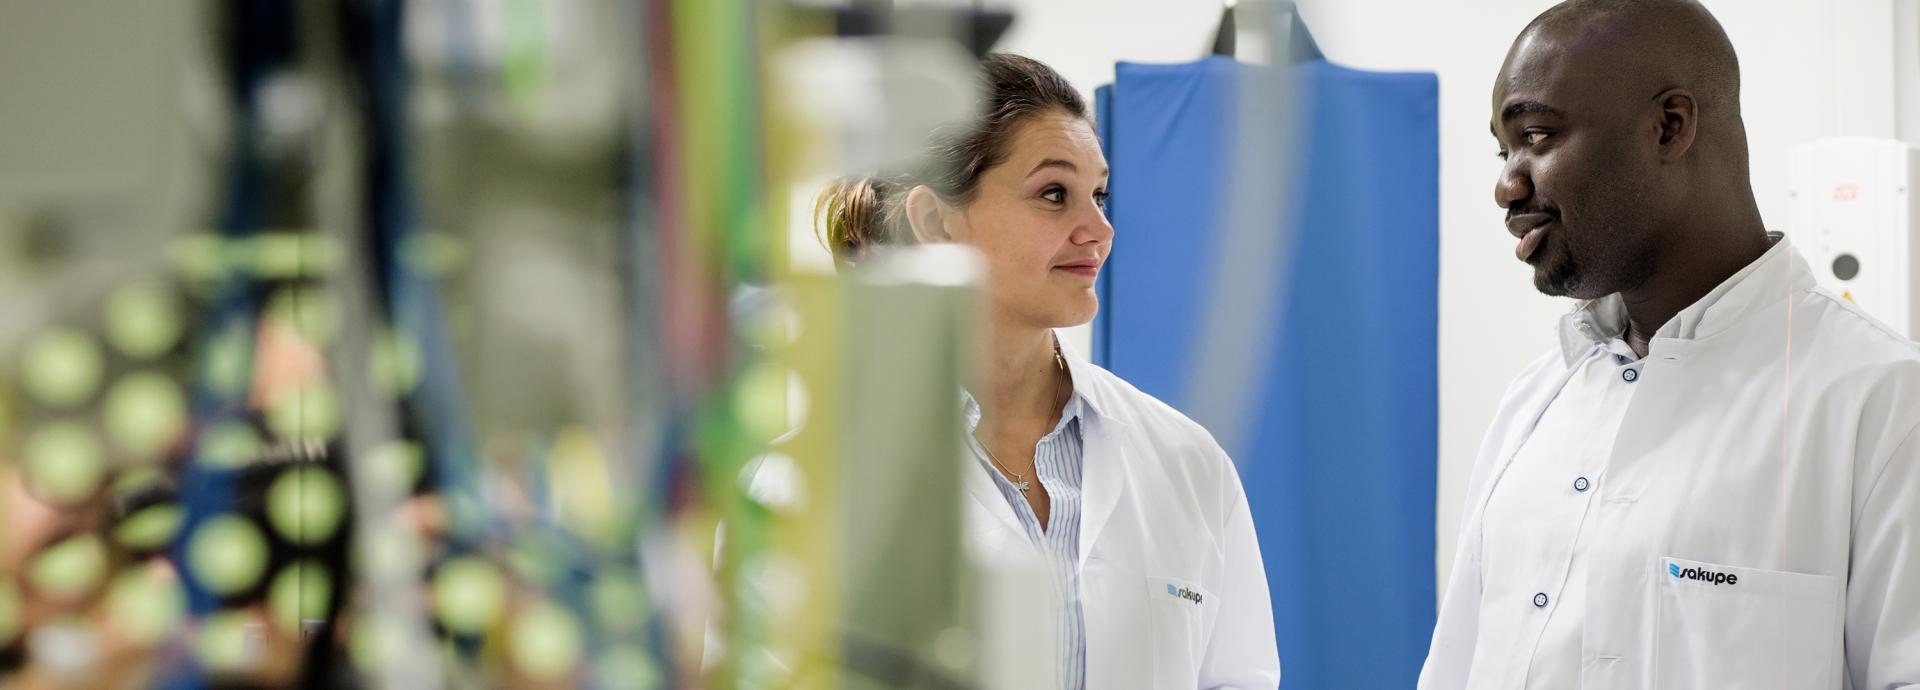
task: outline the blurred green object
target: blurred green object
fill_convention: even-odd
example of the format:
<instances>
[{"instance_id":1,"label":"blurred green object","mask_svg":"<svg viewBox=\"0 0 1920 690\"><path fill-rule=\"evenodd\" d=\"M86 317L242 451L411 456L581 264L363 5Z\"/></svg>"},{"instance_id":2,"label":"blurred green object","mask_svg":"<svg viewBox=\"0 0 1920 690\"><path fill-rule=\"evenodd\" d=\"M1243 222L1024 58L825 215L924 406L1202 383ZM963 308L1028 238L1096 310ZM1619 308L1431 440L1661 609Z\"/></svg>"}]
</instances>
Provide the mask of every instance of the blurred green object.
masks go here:
<instances>
[{"instance_id":1,"label":"blurred green object","mask_svg":"<svg viewBox=\"0 0 1920 690\"><path fill-rule=\"evenodd\" d=\"M702 322L687 322L679 326L714 335L711 344L728 353L694 378L707 389L692 402L697 412L692 425L704 509L724 520L727 528L716 579L723 599L719 624L722 641L731 651L704 681L714 687L762 687L774 682L756 650L765 645L768 632L765 610L754 593L749 572L768 549L767 515L747 503L737 481L752 459L765 453L783 405L770 395L773 377L751 374L755 355L737 330L739 313L714 313L710 296L729 298L777 274L769 247L785 236L784 223L773 223L767 213L769 179L781 173L769 163L767 130L773 116L760 99L765 80L762 19L773 5L745 0L664 0L668 26L657 27L652 35L668 37L670 59L674 129L666 132L678 157L661 173L675 182L662 188L682 194L662 202L679 216L663 227L679 252L666 258L694 289L667 293L686 302L665 305L670 314L677 308L703 309Z\"/></svg>"},{"instance_id":2,"label":"blurred green object","mask_svg":"<svg viewBox=\"0 0 1920 690\"><path fill-rule=\"evenodd\" d=\"M206 337L205 346L203 380L212 392L223 397L235 397L241 394L249 381L253 334L236 324L231 324Z\"/></svg>"},{"instance_id":3,"label":"blurred green object","mask_svg":"<svg viewBox=\"0 0 1920 690\"><path fill-rule=\"evenodd\" d=\"M155 644L176 628L185 615L186 604L184 592L176 579L164 571L149 567L136 567L117 576L109 589L108 608L111 619L118 630L131 641L142 646Z\"/></svg>"},{"instance_id":4,"label":"blurred green object","mask_svg":"<svg viewBox=\"0 0 1920 690\"><path fill-rule=\"evenodd\" d=\"M596 678L600 686L609 690L651 690L661 687L660 671L652 656L644 648L620 647L609 652L597 655L595 664Z\"/></svg>"},{"instance_id":5,"label":"blurred green object","mask_svg":"<svg viewBox=\"0 0 1920 690\"><path fill-rule=\"evenodd\" d=\"M461 634L474 635L482 633L498 619L506 605L506 582L496 567L478 557L460 557L443 564L433 582L433 604L439 620L449 629Z\"/></svg>"},{"instance_id":6,"label":"blurred green object","mask_svg":"<svg viewBox=\"0 0 1920 690\"><path fill-rule=\"evenodd\" d=\"M54 407L69 407L83 402L91 396L100 384L103 366L100 349L93 339L80 331L68 328L58 328L41 333L27 344L21 366L24 385L29 393L44 404Z\"/></svg>"},{"instance_id":7,"label":"blurred green object","mask_svg":"<svg viewBox=\"0 0 1920 690\"><path fill-rule=\"evenodd\" d=\"M531 606L515 616L510 636L510 654L516 667L530 678L546 681L556 680L578 666L583 658L584 641L578 618L566 609L548 602L542 602Z\"/></svg>"},{"instance_id":8,"label":"blurred green object","mask_svg":"<svg viewBox=\"0 0 1920 690\"><path fill-rule=\"evenodd\" d=\"M261 451L261 441L257 432L249 425L236 421L222 421L209 426L201 434L199 458L210 467L231 469L241 467L255 460Z\"/></svg>"},{"instance_id":9,"label":"blurred green object","mask_svg":"<svg viewBox=\"0 0 1920 690\"><path fill-rule=\"evenodd\" d=\"M616 633L637 633L643 629L648 613L652 606L639 579L632 574L614 570L603 570L589 586L588 595L589 607L595 614L603 628Z\"/></svg>"},{"instance_id":10,"label":"blurred green object","mask_svg":"<svg viewBox=\"0 0 1920 690\"><path fill-rule=\"evenodd\" d=\"M308 559L299 561L282 568L272 581L268 595L269 607L274 623L290 636L298 636L301 621L324 619L327 614L327 604L332 595L332 578L324 566L317 561Z\"/></svg>"},{"instance_id":11,"label":"blurred green object","mask_svg":"<svg viewBox=\"0 0 1920 690\"><path fill-rule=\"evenodd\" d=\"M857 668L853 661L898 655L916 662L907 687L960 687L972 685L970 668L944 652L943 640L975 630L973 588L962 536L961 472L966 468L959 392L971 379L973 347L981 331L977 289L985 274L984 262L962 245L932 245L871 254L852 274L847 291L843 431L847 439L839 479L857 499L844 505L845 570L840 580L846 609L849 673L845 688L897 687L885 667Z\"/></svg>"},{"instance_id":12,"label":"blurred green object","mask_svg":"<svg viewBox=\"0 0 1920 690\"><path fill-rule=\"evenodd\" d=\"M42 551L28 568L27 579L37 593L58 600L74 600L92 592L106 576L107 554L105 547L97 537L90 535L81 535L64 540Z\"/></svg>"},{"instance_id":13,"label":"blurred green object","mask_svg":"<svg viewBox=\"0 0 1920 690\"><path fill-rule=\"evenodd\" d=\"M417 483L425 471L426 461L422 450L418 444L405 441L394 441L377 447L360 467L374 479L390 489L405 492Z\"/></svg>"},{"instance_id":14,"label":"blurred green object","mask_svg":"<svg viewBox=\"0 0 1920 690\"><path fill-rule=\"evenodd\" d=\"M186 399L179 386L170 378L154 372L135 372L122 378L109 389L104 406L106 426L115 441L138 461L145 462L157 460L178 437L187 424Z\"/></svg>"},{"instance_id":15,"label":"blurred green object","mask_svg":"<svg viewBox=\"0 0 1920 690\"><path fill-rule=\"evenodd\" d=\"M957 245L874 252L846 278L798 278L792 285L801 328L788 357L811 398L807 420L779 451L791 457L799 478L797 511L776 522L773 555L760 564L767 581L801 580L781 589L805 589L805 602L773 605L773 610L792 610L775 625L776 647L802 657L838 660L837 668L813 667L795 684L851 689L972 687L975 679L969 659L950 650L970 646L977 627L972 566L963 547L961 472L968 467L963 456L960 393L970 375L979 326L977 286L984 269L972 252Z\"/></svg>"},{"instance_id":16,"label":"blurred green object","mask_svg":"<svg viewBox=\"0 0 1920 690\"><path fill-rule=\"evenodd\" d=\"M253 586L260 580L267 566L268 546L265 538L253 523L238 515L226 514L209 518L198 525L189 539L187 550L187 564L193 576L209 590L222 596L233 595Z\"/></svg>"},{"instance_id":17,"label":"blurred green object","mask_svg":"<svg viewBox=\"0 0 1920 690\"><path fill-rule=\"evenodd\" d=\"M376 335L370 355L369 368L375 386L383 393L394 396L403 396L412 392L418 384L422 367L420 352L414 338L384 330Z\"/></svg>"},{"instance_id":18,"label":"blurred green object","mask_svg":"<svg viewBox=\"0 0 1920 690\"><path fill-rule=\"evenodd\" d=\"M324 289L316 286L293 286L279 289L270 297L265 311L271 319L290 327L311 345L318 347L330 344L340 329L342 316L340 307Z\"/></svg>"},{"instance_id":19,"label":"blurred green object","mask_svg":"<svg viewBox=\"0 0 1920 690\"><path fill-rule=\"evenodd\" d=\"M249 269L256 278L271 280L285 280L294 278L323 276L337 268L343 257L343 252L334 239L319 233L305 232L259 233L237 245L237 259L232 267Z\"/></svg>"},{"instance_id":20,"label":"blurred green object","mask_svg":"<svg viewBox=\"0 0 1920 690\"><path fill-rule=\"evenodd\" d=\"M548 68L546 32L547 28L541 0L502 0L506 12L503 80L508 99L521 114L530 118L535 115Z\"/></svg>"},{"instance_id":21,"label":"blurred green object","mask_svg":"<svg viewBox=\"0 0 1920 690\"><path fill-rule=\"evenodd\" d=\"M182 509L176 505L164 504L142 509L123 520L113 533L116 541L126 548L145 551L157 549L167 544L176 534L184 519Z\"/></svg>"},{"instance_id":22,"label":"blurred green object","mask_svg":"<svg viewBox=\"0 0 1920 690\"><path fill-rule=\"evenodd\" d=\"M60 421L47 424L36 430L29 439L24 456L24 480L29 490L42 499L61 505L73 504L92 496L99 486L106 472L103 452L97 439L90 430L76 422Z\"/></svg>"},{"instance_id":23,"label":"blurred green object","mask_svg":"<svg viewBox=\"0 0 1920 690\"><path fill-rule=\"evenodd\" d=\"M244 668L251 662L247 641L248 629L243 615L235 611L220 611L199 621L195 629L194 650L197 657L208 669L217 672L233 672Z\"/></svg>"},{"instance_id":24,"label":"blurred green object","mask_svg":"<svg viewBox=\"0 0 1920 690\"><path fill-rule=\"evenodd\" d=\"M289 387L268 405L267 426L274 434L283 439L299 441L316 441L331 438L340 431L342 411L338 397L330 383L322 379Z\"/></svg>"},{"instance_id":25,"label":"blurred green object","mask_svg":"<svg viewBox=\"0 0 1920 690\"><path fill-rule=\"evenodd\" d=\"M269 522L277 533L296 545L310 546L330 539L339 527L346 512L346 496L340 482L332 472L318 467L304 466L288 470L275 479L269 488L266 498Z\"/></svg>"},{"instance_id":26,"label":"blurred green object","mask_svg":"<svg viewBox=\"0 0 1920 690\"><path fill-rule=\"evenodd\" d=\"M109 298L106 309L107 338L119 350L136 359L150 359L165 353L176 345L184 331L183 306L176 292L157 281L140 281L117 288Z\"/></svg>"}]
</instances>

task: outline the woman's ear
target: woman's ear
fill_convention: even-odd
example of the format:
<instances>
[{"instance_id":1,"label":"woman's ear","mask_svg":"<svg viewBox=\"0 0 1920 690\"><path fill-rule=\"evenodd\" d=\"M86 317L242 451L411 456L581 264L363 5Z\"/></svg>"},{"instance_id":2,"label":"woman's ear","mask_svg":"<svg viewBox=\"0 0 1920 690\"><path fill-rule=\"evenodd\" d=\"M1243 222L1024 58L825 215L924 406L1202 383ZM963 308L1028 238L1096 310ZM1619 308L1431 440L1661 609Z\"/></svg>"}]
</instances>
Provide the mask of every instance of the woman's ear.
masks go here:
<instances>
[{"instance_id":1,"label":"woman's ear","mask_svg":"<svg viewBox=\"0 0 1920 690\"><path fill-rule=\"evenodd\" d=\"M946 203L928 186L918 185L909 192L905 204L905 213L917 241L922 244L954 241L945 222L949 210Z\"/></svg>"}]
</instances>

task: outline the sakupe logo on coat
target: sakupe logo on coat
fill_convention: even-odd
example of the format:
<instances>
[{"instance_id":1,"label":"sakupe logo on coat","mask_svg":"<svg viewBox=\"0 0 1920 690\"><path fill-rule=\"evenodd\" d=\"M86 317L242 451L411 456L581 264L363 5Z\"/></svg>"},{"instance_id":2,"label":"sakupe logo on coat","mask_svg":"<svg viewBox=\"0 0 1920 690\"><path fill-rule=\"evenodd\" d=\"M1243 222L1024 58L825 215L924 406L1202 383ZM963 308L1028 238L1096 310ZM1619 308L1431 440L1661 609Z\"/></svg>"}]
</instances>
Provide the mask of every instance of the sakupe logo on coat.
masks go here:
<instances>
[{"instance_id":1,"label":"sakupe logo on coat","mask_svg":"<svg viewBox=\"0 0 1920 690\"><path fill-rule=\"evenodd\" d=\"M1683 569L1677 564L1669 563L1668 571L1674 578L1709 582L1716 586L1723 584L1733 586L1738 584L1738 576L1733 574L1716 572L1700 568L1689 568Z\"/></svg>"},{"instance_id":2,"label":"sakupe logo on coat","mask_svg":"<svg viewBox=\"0 0 1920 690\"><path fill-rule=\"evenodd\" d=\"M1202 594L1183 587L1177 588L1171 584L1166 584L1166 591L1169 596L1188 600L1199 605L1202 601Z\"/></svg>"}]
</instances>

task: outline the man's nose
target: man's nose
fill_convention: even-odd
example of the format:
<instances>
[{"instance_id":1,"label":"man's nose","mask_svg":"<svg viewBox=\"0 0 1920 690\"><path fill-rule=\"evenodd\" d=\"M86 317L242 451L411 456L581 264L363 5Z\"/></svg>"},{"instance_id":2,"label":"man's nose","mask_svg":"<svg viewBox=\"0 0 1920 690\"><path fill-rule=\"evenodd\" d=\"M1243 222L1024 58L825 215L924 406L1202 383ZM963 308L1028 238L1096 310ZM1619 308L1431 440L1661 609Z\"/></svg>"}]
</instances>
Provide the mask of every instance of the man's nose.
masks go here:
<instances>
[{"instance_id":1,"label":"man's nose","mask_svg":"<svg viewBox=\"0 0 1920 690\"><path fill-rule=\"evenodd\" d=\"M1494 192L1496 204L1502 208L1510 208L1532 197L1532 187L1528 170L1516 162L1509 162L1503 169L1496 181Z\"/></svg>"}]
</instances>

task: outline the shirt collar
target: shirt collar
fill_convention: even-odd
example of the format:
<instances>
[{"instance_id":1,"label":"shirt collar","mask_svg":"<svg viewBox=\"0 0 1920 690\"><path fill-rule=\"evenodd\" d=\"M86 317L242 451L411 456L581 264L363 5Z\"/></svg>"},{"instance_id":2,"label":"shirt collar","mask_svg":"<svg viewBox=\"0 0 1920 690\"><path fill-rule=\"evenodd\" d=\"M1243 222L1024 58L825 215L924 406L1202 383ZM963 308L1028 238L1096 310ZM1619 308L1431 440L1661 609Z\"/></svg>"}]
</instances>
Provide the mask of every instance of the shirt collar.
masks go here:
<instances>
[{"instance_id":1,"label":"shirt collar","mask_svg":"<svg viewBox=\"0 0 1920 690\"><path fill-rule=\"evenodd\" d=\"M1064 404L1058 424L1049 434L1065 428L1068 423L1083 416L1094 414L1092 407L1076 387ZM962 408L968 434L975 433L980 423L982 415L981 408L974 396L963 388L961 392Z\"/></svg>"},{"instance_id":2,"label":"shirt collar","mask_svg":"<svg viewBox=\"0 0 1920 690\"><path fill-rule=\"evenodd\" d=\"M1123 424L1124 420L1115 415L1116 410L1101 403L1095 393L1097 377L1094 365L1077 355L1075 351L1061 342L1056 334L1055 341L1072 381L1073 390L1062 411L1061 425L1072 419L1081 418L1083 430L1090 419ZM976 399L964 387L961 391L963 410L967 424L967 429L970 435L979 424L981 412Z\"/></svg>"},{"instance_id":3,"label":"shirt collar","mask_svg":"<svg viewBox=\"0 0 1920 690\"><path fill-rule=\"evenodd\" d=\"M1770 303L1791 291L1811 286L1815 278L1806 263L1782 233L1768 232L1772 246L1760 257L1725 280L1704 296L1675 315L1654 334L1654 339L1690 340L1704 338L1724 330L1738 321L1740 316L1753 307ZM1600 298L1582 302L1561 319L1558 336L1565 363L1571 366L1595 346L1623 336L1627 326L1627 315L1622 297L1617 293Z\"/></svg>"}]
</instances>

